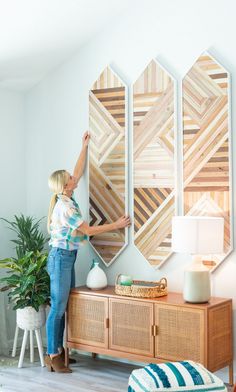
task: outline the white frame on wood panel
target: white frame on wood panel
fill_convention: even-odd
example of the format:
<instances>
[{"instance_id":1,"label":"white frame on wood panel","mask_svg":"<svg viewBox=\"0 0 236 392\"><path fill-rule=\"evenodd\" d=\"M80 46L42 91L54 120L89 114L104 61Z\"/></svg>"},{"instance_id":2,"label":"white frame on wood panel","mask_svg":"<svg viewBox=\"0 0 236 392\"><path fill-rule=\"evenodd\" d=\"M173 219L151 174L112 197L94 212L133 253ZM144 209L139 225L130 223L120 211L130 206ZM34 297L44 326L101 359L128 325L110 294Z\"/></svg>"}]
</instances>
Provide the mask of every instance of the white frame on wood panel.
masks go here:
<instances>
[{"instance_id":1,"label":"white frame on wood panel","mask_svg":"<svg viewBox=\"0 0 236 392\"><path fill-rule=\"evenodd\" d=\"M125 125L124 129L125 139L125 215L128 215L128 90L127 85L114 70L110 65L109 65L100 72L99 77L104 71L104 70L108 68L120 81L123 85L125 90ZM112 264L128 245L128 229L126 226L125 231L125 242L123 246L119 251L112 259L109 263L105 262L102 257L97 250L93 245L89 239L89 243L94 251L102 261L107 268ZM88 185L87 189L89 197L88 198L88 216L90 221L90 203L89 199L90 195L89 191L90 177L90 153L88 147ZM92 89L91 87L89 90L88 102L89 100L90 92ZM89 111L89 118L90 116L90 109ZM93 84L97 82L95 81Z\"/></svg>"},{"instance_id":2,"label":"white frame on wood panel","mask_svg":"<svg viewBox=\"0 0 236 392\"><path fill-rule=\"evenodd\" d=\"M132 84L131 91L131 101L132 115L131 120L132 118L131 124L132 123L131 127L132 133L132 142L130 148L132 158L131 162L132 178L132 196L133 204L132 209L133 207L132 224L132 244L134 245L138 252L145 260L148 265L155 270L160 269L164 264L170 258L173 253L172 250L170 253L159 265L155 266L151 265L145 256L141 252L135 243L134 224L134 112L133 99L134 91L133 93L135 83L146 69L152 60L169 76L173 83L174 93L173 95L174 99L174 184L175 190L174 213L175 216L178 212L178 192L179 190L177 173L178 167L178 159L177 148L178 144L177 123L178 125L177 117L178 111L177 113L178 108L177 103L177 82L170 72L166 70L166 69L160 62L153 58L148 62L146 66L136 79Z\"/></svg>"},{"instance_id":3,"label":"white frame on wood panel","mask_svg":"<svg viewBox=\"0 0 236 392\"><path fill-rule=\"evenodd\" d=\"M209 269L211 273L215 271L225 260L230 255L234 248L234 238L233 215L233 180L232 157L232 128L231 105L232 100L231 93L232 95L231 80L231 75L229 71L207 50L206 50L196 57L194 62L182 78L181 89L181 136L181 146L182 152L181 156L182 160L181 164L182 176L181 188L182 200L182 214L185 215L184 212L184 146L184 138L183 131L184 133L183 112L183 82L185 77L200 57L204 55L208 55L212 58L214 62L224 69L227 74L228 80L228 124L229 156L229 200L230 212L229 216L230 224L230 246L229 250L221 261L213 267Z\"/></svg>"}]
</instances>

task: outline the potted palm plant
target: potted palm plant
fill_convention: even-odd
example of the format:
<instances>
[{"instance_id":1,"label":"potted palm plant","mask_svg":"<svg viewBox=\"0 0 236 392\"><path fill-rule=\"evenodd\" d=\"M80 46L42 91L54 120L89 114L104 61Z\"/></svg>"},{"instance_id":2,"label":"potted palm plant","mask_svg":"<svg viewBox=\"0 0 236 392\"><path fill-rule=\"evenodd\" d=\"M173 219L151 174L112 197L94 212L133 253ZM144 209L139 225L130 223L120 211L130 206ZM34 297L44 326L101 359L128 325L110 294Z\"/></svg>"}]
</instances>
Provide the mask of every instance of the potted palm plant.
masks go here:
<instances>
[{"instance_id":1,"label":"potted palm plant","mask_svg":"<svg viewBox=\"0 0 236 392\"><path fill-rule=\"evenodd\" d=\"M40 220L36 221L33 217L21 215L15 216L15 220L11 221L1 218L8 224L8 228L16 234L16 238L11 240L15 245L16 257L11 257L0 261L0 268L5 268L7 271L5 276L0 279L0 282L5 284L0 287L1 291L9 290L8 295L9 299L14 305L13 309L17 310L17 324L20 328L29 330L39 328L45 324L45 308L50 299L50 280L46 270L47 254L44 250L44 246L47 240L40 229Z\"/></svg>"}]
</instances>

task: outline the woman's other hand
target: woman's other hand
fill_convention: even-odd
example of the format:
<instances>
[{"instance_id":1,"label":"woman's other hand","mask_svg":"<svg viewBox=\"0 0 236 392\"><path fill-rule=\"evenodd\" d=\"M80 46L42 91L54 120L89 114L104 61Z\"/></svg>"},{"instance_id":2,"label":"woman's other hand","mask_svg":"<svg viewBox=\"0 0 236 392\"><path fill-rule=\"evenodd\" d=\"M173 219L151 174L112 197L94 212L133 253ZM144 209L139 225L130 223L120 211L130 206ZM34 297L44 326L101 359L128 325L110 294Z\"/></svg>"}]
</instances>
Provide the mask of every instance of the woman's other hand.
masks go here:
<instances>
[{"instance_id":1,"label":"woman's other hand","mask_svg":"<svg viewBox=\"0 0 236 392\"><path fill-rule=\"evenodd\" d=\"M125 215L121 217L115 222L116 226L116 229L120 229L122 228L129 227L131 225L131 221L129 216L125 216Z\"/></svg>"},{"instance_id":2,"label":"woman's other hand","mask_svg":"<svg viewBox=\"0 0 236 392\"><path fill-rule=\"evenodd\" d=\"M89 143L90 136L88 131L86 131L83 136L82 141L82 143L83 147L87 147Z\"/></svg>"}]
</instances>

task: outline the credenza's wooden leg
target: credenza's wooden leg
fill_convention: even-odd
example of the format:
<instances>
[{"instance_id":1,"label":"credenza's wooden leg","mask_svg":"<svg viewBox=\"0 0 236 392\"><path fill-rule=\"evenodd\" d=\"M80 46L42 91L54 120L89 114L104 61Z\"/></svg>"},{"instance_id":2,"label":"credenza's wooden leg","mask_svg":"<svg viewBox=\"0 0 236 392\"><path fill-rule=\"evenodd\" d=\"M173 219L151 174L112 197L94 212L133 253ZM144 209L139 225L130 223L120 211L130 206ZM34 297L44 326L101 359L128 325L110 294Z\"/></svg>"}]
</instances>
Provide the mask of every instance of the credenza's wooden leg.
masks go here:
<instances>
[{"instance_id":1,"label":"credenza's wooden leg","mask_svg":"<svg viewBox=\"0 0 236 392\"><path fill-rule=\"evenodd\" d=\"M96 359L97 354L92 352L92 358L95 359Z\"/></svg>"},{"instance_id":2,"label":"credenza's wooden leg","mask_svg":"<svg viewBox=\"0 0 236 392\"><path fill-rule=\"evenodd\" d=\"M229 382L230 386L233 386L234 382L233 369L233 362L231 362L229 366ZM234 387L234 392L236 392L236 383Z\"/></svg>"}]
</instances>

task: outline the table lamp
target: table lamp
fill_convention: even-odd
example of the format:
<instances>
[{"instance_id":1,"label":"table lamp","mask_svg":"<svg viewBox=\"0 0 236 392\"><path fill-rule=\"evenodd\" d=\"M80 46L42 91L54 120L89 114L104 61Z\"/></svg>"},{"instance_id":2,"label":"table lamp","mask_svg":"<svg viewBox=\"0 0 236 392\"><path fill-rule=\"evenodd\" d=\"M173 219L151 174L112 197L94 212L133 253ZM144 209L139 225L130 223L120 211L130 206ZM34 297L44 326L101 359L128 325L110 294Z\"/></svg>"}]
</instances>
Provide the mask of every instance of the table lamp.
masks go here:
<instances>
[{"instance_id":1,"label":"table lamp","mask_svg":"<svg viewBox=\"0 0 236 392\"><path fill-rule=\"evenodd\" d=\"M210 278L210 274L209 270L202 262L202 255L223 253L224 235L224 219L220 217L192 216L175 216L172 220L172 251L180 253L187 253L192 255L193 262L189 268L185 270L184 277L184 285L183 294L185 301L193 303L203 303L208 301L211 295Z\"/></svg>"}]
</instances>

